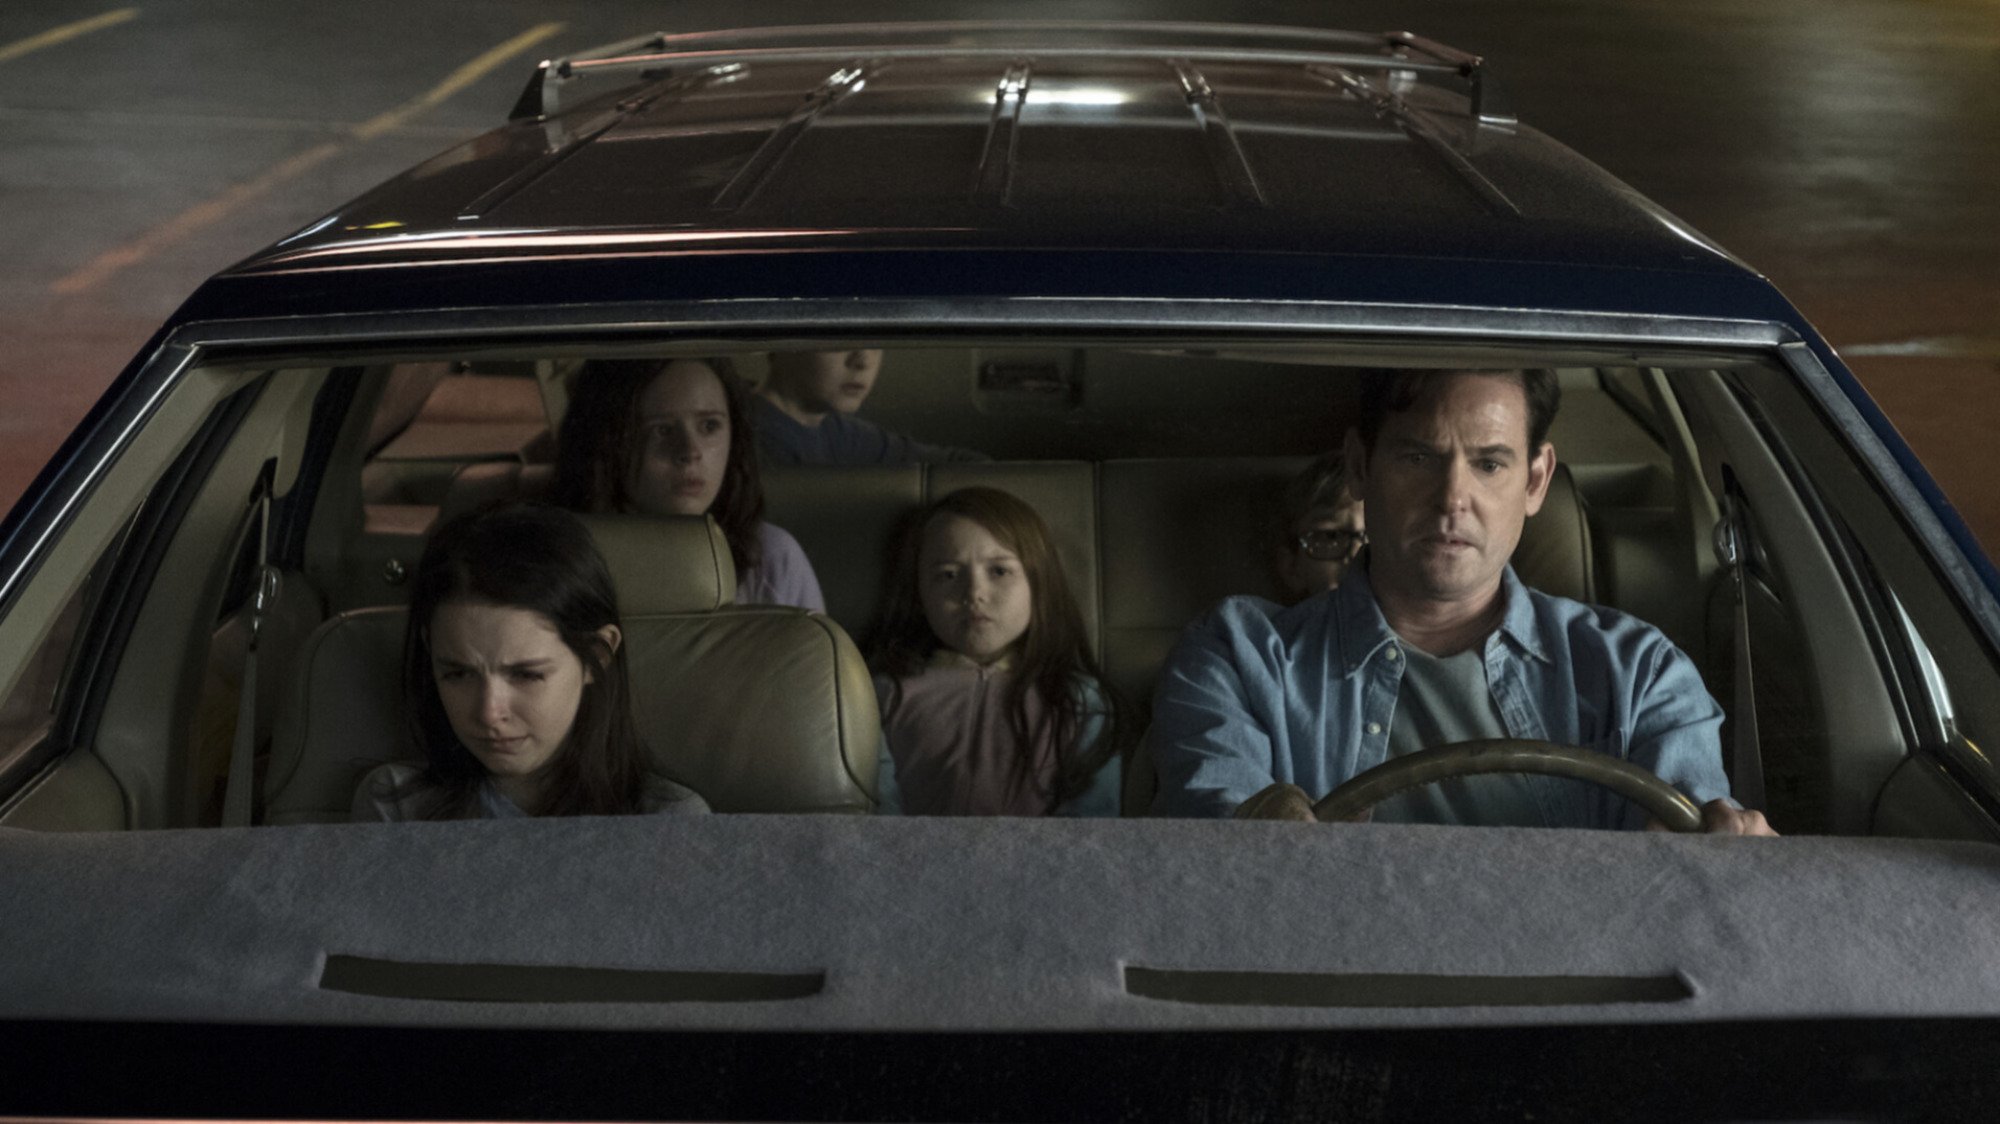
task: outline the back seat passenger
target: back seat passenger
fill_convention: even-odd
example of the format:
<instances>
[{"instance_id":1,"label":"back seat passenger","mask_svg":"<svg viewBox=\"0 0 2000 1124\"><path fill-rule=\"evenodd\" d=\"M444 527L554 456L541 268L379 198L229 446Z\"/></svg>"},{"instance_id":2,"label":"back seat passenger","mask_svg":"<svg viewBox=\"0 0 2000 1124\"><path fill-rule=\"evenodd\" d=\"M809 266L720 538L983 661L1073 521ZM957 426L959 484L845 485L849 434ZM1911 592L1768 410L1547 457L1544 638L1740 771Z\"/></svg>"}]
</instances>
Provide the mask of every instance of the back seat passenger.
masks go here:
<instances>
[{"instance_id":1,"label":"back seat passenger","mask_svg":"<svg viewBox=\"0 0 2000 1124\"><path fill-rule=\"evenodd\" d=\"M1283 487L1311 458L1278 456L991 462L887 467L766 467L767 520L794 534L815 566L830 617L847 633L866 639L888 569L892 532L909 511L962 487L985 485L1007 489L1032 504L1048 523L1106 678L1144 717L1160 669L1183 628L1224 597L1235 594L1275 595L1268 559L1271 511ZM1568 467L1560 463L1542 512L1528 521L1513 562L1522 579L1534 588L1587 601L1597 599L1593 533ZM550 478L548 468L497 463L467 466L446 502L446 514L509 495L545 496ZM1127 770L1134 800L1143 803L1151 772L1142 759Z\"/></svg>"},{"instance_id":2,"label":"back seat passenger","mask_svg":"<svg viewBox=\"0 0 2000 1124\"><path fill-rule=\"evenodd\" d=\"M1283 487L1311 458L1282 456L990 462L884 467L766 466L767 520L794 534L813 563L831 617L851 635L863 638L874 617L888 568L892 533L909 511L960 488L982 484L1010 491L1034 506L1048 523L1083 616L1089 642L1112 685L1141 707L1150 697L1154 678L1181 630L1222 598L1234 594L1276 595L1269 568L1270 513ZM1536 588L1590 602L1596 595L1591 529L1567 465L1560 464L1542 513L1529 521L1513 562L1524 581ZM552 479L551 467L492 461L462 468L445 502L443 518L500 497L546 498Z\"/></svg>"},{"instance_id":3,"label":"back seat passenger","mask_svg":"<svg viewBox=\"0 0 2000 1124\"><path fill-rule=\"evenodd\" d=\"M1085 620L1089 639L1110 683L1143 709L1161 665L1182 629L1224 597L1234 594L1276 595L1269 566L1270 513L1285 483L1310 460L1306 457L1196 457L1074 462L999 462L881 467L793 467L765 469L768 519L794 534L815 566L830 615L852 634L865 638L886 576L891 530L908 511L959 488L982 484L1005 489L1028 501L1048 522ZM1589 525L1567 467L1560 464L1542 513L1529 521L1514 560L1524 582L1549 592L1591 601L1595 593Z\"/></svg>"},{"instance_id":4,"label":"back seat passenger","mask_svg":"<svg viewBox=\"0 0 2000 1124\"><path fill-rule=\"evenodd\" d=\"M718 812L866 812L873 806L879 725L872 686L859 653L842 629L824 616L782 607L734 607L735 568L720 530L710 519L591 516L585 519L608 562L619 594L635 721L658 769L701 793ZM406 609L386 606L340 613L316 629L300 653L290 703L279 717L267 782L266 823L280 824L345 820L358 779L377 762L417 757L406 730L399 675Z\"/></svg>"}]
</instances>

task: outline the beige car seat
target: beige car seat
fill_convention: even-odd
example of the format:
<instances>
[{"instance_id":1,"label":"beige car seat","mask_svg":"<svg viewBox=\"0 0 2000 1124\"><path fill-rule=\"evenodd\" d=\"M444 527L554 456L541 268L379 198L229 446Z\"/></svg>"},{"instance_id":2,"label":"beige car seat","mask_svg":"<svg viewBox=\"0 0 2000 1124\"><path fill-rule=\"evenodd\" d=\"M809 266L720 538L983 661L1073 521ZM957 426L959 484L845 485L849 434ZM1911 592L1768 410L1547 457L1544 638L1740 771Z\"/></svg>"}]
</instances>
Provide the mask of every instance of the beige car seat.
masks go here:
<instances>
[{"instance_id":1,"label":"beige car seat","mask_svg":"<svg viewBox=\"0 0 2000 1124\"><path fill-rule=\"evenodd\" d=\"M873 808L879 725L872 686L861 656L840 626L822 615L780 607L734 607L735 568L720 530L710 518L586 517L619 591L635 721L658 770L695 789L719 812L865 812ZM267 823L341 822L362 774L380 762L418 757L405 726L399 674L407 609L370 608L339 614L314 631L300 654L290 704L279 719L266 791Z\"/></svg>"}]
</instances>

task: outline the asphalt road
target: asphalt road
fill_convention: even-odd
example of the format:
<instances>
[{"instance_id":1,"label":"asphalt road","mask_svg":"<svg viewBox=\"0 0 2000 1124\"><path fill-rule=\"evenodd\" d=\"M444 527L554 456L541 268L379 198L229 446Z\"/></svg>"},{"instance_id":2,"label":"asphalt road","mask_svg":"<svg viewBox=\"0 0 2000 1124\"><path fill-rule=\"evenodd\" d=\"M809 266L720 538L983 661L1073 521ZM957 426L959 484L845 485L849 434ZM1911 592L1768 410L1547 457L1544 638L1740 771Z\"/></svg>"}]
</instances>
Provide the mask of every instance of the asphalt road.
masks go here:
<instances>
[{"instance_id":1,"label":"asphalt road","mask_svg":"<svg viewBox=\"0 0 2000 1124\"><path fill-rule=\"evenodd\" d=\"M1523 120L1577 148L1773 277L1833 341L1924 458L1989 548L2000 554L2000 489L1988 486L1984 464L2000 414L1991 396L2000 364L2000 6L1988 0L1447 0L1323 3L1013 2L1006 12L1022 18L1225 18L1414 31L1492 57ZM536 59L646 32L835 18L812 3L499 0L449 5L359 0L316 6L227 0L9 0L0 10L0 302L0 503L11 503L77 418L176 304L205 277L427 155L500 122ZM972 5L849 2L838 19L991 14Z\"/></svg>"}]
</instances>

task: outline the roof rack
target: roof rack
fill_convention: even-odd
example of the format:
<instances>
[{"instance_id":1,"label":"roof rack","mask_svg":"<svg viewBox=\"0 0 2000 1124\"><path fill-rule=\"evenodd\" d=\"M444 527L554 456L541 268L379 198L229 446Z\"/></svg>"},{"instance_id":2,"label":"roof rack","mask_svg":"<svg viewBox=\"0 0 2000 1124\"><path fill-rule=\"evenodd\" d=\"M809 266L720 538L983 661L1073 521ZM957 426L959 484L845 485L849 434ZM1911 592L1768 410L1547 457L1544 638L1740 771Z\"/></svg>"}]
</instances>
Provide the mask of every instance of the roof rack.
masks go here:
<instances>
[{"instance_id":1,"label":"roof rack","mask_svg":"<svg viewBox=\"0 0 2000 1124\"><path fill-rule=\"evenodd\" d=\"M1378 71L1393 70L1457 78L1464 83L1472 116L1482 123L1512 124L1516 118L1499 93L1483 58L1407 32L1369 33L1213 22L1095 21L940 21L776 27L678 34L656 33L540 63L509 117L518 120L552 115L575 100L575 85L589 77L617 77L629 82L718 67L766 62L833 62L842 66L899 59L991 57L1010 64L1023 58L1138 58L1200 62L1256 62Z\"/></svg>"},{"instance_id":2,"label":"roof rack","mask_svg":"<svg viewBox=\"0 0 2000 1124\"><path fill-rule=\"evenodd\" d=\"M1495 215L1521 217L1520 208L1460 152L1434 130L1423 113L1411 107L1392 92L1348 71L1329 66L1312 66L1306 71L1315 78L1368 104L1378 115L1390 118L1408 135L1427 149Z\"/></svg>"}]
</instances>

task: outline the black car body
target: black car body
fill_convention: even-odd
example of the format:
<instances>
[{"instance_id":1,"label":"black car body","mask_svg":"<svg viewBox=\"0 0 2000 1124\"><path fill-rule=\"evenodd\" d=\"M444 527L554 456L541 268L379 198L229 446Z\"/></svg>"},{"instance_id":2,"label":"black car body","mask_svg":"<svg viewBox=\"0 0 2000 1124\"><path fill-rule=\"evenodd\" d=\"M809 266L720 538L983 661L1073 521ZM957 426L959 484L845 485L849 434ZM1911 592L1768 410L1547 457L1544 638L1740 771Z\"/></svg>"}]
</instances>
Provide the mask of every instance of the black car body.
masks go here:
<instances>
[{"instance_id":1,"label":"black car body","mask_svg":"<svg viewBox=\"0 0 2000 1124\"><path fill-rule=\"evenodd\" d=\"M505 126L429 161L205 283L107 393L0 529L0 642L14 683L0 802L0 876L9 910L0 1004L14 1043L0 1113L117 1115L915 1116L1418 1115L1433 1111L1690 1114L1948 1110L1983 1084L1996 1026L2000 777L1976 743L2000 722L2000 579L1922 467L1822 339L1765 279L1610 176L1511 117L1484 60L1414 37L1203 25L950 24L657 36L542 66ZM404 372L499 379L553 414L575 358L883 345L912 375L878 406L884 420L995 454L995 471L1080 496L1088 608L1109 671L1141 696L1177 625L1249 570L1227 559L1240 493L1336 441L1355 370L1374 366L1543 365L1564 372L1584 590L1656 622L1700 660L1731 713L1732 621L1749 622L1776 841L1407 826L1302 831L1278 824L931 822L797 815L350 827L292 799L286 725L329 723L368 756L369 707L308 716L309 676L236 698L262 566L282 575L285 622L263 633L264 674L306 659L339 620L383 611L467 464L540 458L541 419L475 418L415 455L391 455L426 415L371 435ZM774 476L773 514L832 559L853 527L849 484ZM229 770L214 760L237 722L277 744L256 792L265 826L225 828ZM860 562L814 625L844 639L870 612ZM1730 609L1735 572L1710 550L1718 522L1734 527L1750 600ZM121 1053L126 1077L100 1084L82 1058ZM913 496L969 479L931 468L907 478ZM210 1064L237 1077L180 1086L176 1071ZM722 811L796 812L794 806L710 799ZM843 747L860 808L873 779Z\"/></svg>"}]
</instances>

